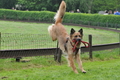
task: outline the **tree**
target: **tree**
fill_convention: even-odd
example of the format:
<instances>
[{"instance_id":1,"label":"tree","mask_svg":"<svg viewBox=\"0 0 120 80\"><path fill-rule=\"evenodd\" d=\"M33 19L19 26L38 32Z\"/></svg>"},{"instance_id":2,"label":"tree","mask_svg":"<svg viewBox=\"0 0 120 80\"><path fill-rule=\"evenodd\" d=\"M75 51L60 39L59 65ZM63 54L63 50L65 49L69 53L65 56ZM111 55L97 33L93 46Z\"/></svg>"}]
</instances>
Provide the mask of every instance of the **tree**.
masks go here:
<instances>
[{"instance_id":1,"label":"tree","mask_svg":"<svg viewBox=\"0 0 120 80\"><path fill-rule=\"evenodd\" d=\"M80 9L81 12L84 12L89 13L87 12L91 13L92 6L93 2L93 0L65 0L65 1L67 5L67 11L73 10L76 11L78 9Z\"/></svg>"},{"instance_id":2,"label":"tree","mask_svg":"<svg viewBox=\"0 0 120 80\"><path fill-rule=\"evenodd\" d=\"M56 11L58 9L59 5L62 0L18 0L18 3L17 4L21 5L25 8L29 9L30 10L43 10Z\"/></svg>"},{"instance_id":3,"label":"tree","mask_svg":"<svg viewBox=\"0 0 120 80\"><path fill-rule=\"evenodd\" d=\"M102 11L107 10L112 10L113 11L119 8L120 7L119 3L120 5L120 1L118 0L94 0L93 5L94 6L93 10L97 12L97 11L101 11L102 9Z\"/></svg>"},{"instance_id":4,"label":"tree","mask_svg":"<svg viewBox=\"0 0 120 80\"><path fill-rule=\"evenodd\" d=\"M93 4L93 0L80 0L80 6L79 6L84 12L91 13L92 8Z\"/></svg>"},{"instance_id":5,"label":"tree","mask_svg":"<svg viewBox=\"0 0 120 80\"><path fill-rule=\"evenodd\" d=\"M118 10L120 7L119 3L120 5L120 1L118 0L65 0L65 1L67 5L67 11L71 10L75 10L79 8L81 12L86 13L95 13L102 10L102 11L107 10Z\"/></svg>"},{"instance_id":6,"label":"tree","mask_svg":"<svg viewBox=\"0 0 120 80\"><path fill-rule=\"evenodd\" d=\"M70 11L72 11L70 10L76 11L77 8L78 10L80 3L80 1L78 0L65 0L65 1L67 5L67 9L65 10Z\"/></svg>"},{"instance_id":7,"label":"tree","mask_svg":"<svg viewBox=\"0 0 120 80\"><path fill-rule=\"evenodd\" d=\"M120 1L118 0L63 0L66 2L67 6L66 12L67 11L69 11L74 10L76 13L77 8L78 9L83 13L98 13L96 12L103 10L101 11L108 10L112 10L112 11L116 10L120 10ZM59 5L60 4L62 0L0 0L0 8L3 8L10 9L16 5L16 8L19 9L23 10L27 9L32 10L40 10L38 11L44 10L55 11L55 13L58 9Z\"/></svg>"},{"instance_id":8,"label":"tree","mask_svg":"<svg viewBox=\"0 0 120 80\"><path fill-rule=\"evenodd\" d=\"M13 9L11 8L16 6L15 5L17 2L17 0L0 0L0 8Z\"/></svg>"}]
</instances>

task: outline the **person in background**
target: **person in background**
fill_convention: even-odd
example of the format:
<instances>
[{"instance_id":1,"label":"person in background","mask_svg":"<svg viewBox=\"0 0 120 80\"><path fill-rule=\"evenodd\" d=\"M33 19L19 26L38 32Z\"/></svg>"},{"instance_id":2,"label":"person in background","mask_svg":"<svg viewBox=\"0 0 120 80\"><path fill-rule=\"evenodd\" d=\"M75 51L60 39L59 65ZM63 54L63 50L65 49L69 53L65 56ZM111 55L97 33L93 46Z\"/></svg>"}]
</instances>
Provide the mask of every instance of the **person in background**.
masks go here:
<instances>
[{"instance_id":1,"label":"person in background","mask_svg":"<svg viewBox=\"0 0 120 80\"><path fill-rule=\"evenodd\" d=\"M14 7L12 7L12 10L14 10Z\"/></svg>"},{"instance_id":2,"label":"person in background","mask_svg":"<svg viewBox=\"0 0 120 80\"><path fill-rule=\"evenodd\" d=\"M112 14L112 11L110 10L109 9L108 14Z\"/></svg>"},{"instance_id":3,"label":"person in background","mask_svg":"<svg viewBox=\"0 0 120 80\"><path fill-rule=\"evenodd\" d=\"M104 12L104 15L108 15L108 11L106 9Z\"/></svg>"},{"instance_id":4,"label":"person in background","mask_svg":"<svg viewBox=\"0 0 120 80\"><path fill-rule=\"evenodd\" d=\"M68 12L73 13L74 13L74 10L72 10Z\"/></svg>"},{"instance_id":5,"label":"person in background","mask_svg":"<svg viewBox=\"0 0 120 80\"><path fill-rule=\"evenodd\" d=\"M79 9L77 9L77 13L81 13Z\"/></svg>"},{"instance_id":6,"label":"person in background","mask_svg":"<svg viewBox=\"0 0 120 80\"><path fill-rule=\"evenodd\" d=\"M114 15L120 15L120 12L116 11L114 11Z\"/></svg>"}]
</instances>

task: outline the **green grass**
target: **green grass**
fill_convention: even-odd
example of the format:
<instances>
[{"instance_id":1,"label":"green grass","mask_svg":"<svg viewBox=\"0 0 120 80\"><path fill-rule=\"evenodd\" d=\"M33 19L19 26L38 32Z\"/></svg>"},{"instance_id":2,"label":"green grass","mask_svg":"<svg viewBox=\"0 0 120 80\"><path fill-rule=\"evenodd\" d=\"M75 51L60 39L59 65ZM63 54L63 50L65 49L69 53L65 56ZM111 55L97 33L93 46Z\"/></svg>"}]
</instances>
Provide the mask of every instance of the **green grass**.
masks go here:
<instances>
[{"instance_id":1,"label":"green grass","mask_svg":"<svg viewBox=\"0 0 120 80\"><path fill-rule=\"evenodd\" d=\"M120 72L119 74L120 68L120 58L116 59L107 60L103 61L97 61L99 60L93 61L87 60L83 60L83 64L84 68L87 72L88 73L84 74L77 68L77 69L79 72L79 74L75 74L70 67L67 66L67 63L63 57L62 62L61 64L60 64L53 61L53 57L51 56L43 56L39 57L30 57L31 61L26 63L20 62L20 63L12 61L14 60L12 59L0 59L0 63L3 65L0 65L0 70L1 74L0 75L0 79L4 78L4 80L81 80L79 79L86 80L119 80L120 76Z\"/></svg>"},{"instance_id":2,"label":"green grass","mask_svg":"<svg viewBox=\"0 0 120 80\"><path fill-rule=\"evenodd\" d=\"M49 35L48 36L48 32L47 29L49 25L50 25L52 24L38 23L32 23L22 22L6 21L0 21L0 31L2 34L2 41L1 45L2 45L1 49L16 49L33 48L43 48L56 47L56 42L52 42L52 41ZM67 28L68 33L70 33L70 29L73 28L77 31L78 30L81 28L83 28L84 32L84 35L83 40L88 42L88 36L90 33L93 37L93 45L101 44L105 44L119 42L119 34L115 32L103 30L88 28L76 26L71 26L65 25L66 30ZM5 34L8 33L10 34ZM12 33L14 34L11 34Z\"/></svg>"},{"instance_id":3,"label":"green grass","mask_svg":"<svg viewBox=\"0 0 120 80\"><path fill-rule=\"evenodd\" d=\"M120 55L120 48L115 48L117 49L112 49L99 51L93 51L92 53L93 55L93 59L96 60L100 60L101 61L113 59L118 59L120 56L117 55ZM87 52L81 55L84 60L88 60L89 54L89 52Z\"/></svg>"}]
</instances>

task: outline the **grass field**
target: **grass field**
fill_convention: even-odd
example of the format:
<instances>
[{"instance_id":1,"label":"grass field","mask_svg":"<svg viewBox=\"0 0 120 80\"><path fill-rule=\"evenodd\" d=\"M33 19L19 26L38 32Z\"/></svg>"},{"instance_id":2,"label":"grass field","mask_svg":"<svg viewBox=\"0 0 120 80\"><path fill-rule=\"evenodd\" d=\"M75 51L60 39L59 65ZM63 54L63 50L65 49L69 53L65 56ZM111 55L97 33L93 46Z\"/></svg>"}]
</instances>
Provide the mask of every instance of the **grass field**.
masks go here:
<instances>
[{"instance_id":1,"label":"grass field","mask_svg":"<svg viewBox=\"0 0 120 80\"><path fill-rule=\"evenodd\" d=\"M83 60L83 64L84 68L87 72L86 74L83 73L77 68L79 72L79 74L75 74L71 69L71 68L67 66L67 63L63 57L62 62L61 64L54 62L53 57L54 56L42 56L40 57L30 57L31 61L29 62L24 63L22 62L18 63L13 61L15 60L11 59L0 59L0 63L3 65L0 65L0 79L7 80L81 80L79 79L84 80L119 80L120 76L120 58L116 59L112 59L103 61L99 60L92 61L88 60Z\"/></svg>"},{"instance_id":2,"label":"grass field","mask_svg":"<svg viewBox=\"0 0 120 80\"><path fill-rule=\"evenodd\" d=\"M2 41L1 45L2 45L1 49L16 49L33 48L43 48L56 47L56 42L52 42L51 38L49 37L47 29L49 25L50 25L52 24L38 23L32 23L22 22L6 21L0 21L0 31L2 34L2 38L1 42ZM102 30L89 28L84 28L83 26L84 33L84 37L83 39L84 41L88 41L88 36L90 33L93 37L93 45L99 44L103 44L114 43L119 42L119 34L115 32ZM83 27L76 26L71 26L65 25L66 30L67 28L68 33L70 33L70 29L73 28L76 30L78 30Z\"/></svg>"},{"instance_id":3,"label":"grass field","mask_svg":"<svg viewBox=\"0 0 120 80\"><path fill-rule=\"evenodd\" d=\"M93 54L93 59L91 60L87 57L89 57L88 53L81 54L81 57L83 62L83 66L84 68L87 72L88 73L84 74L77 68L79 72L79 74L75 74L71 69L71 68L67 66L67 64L66 60L62 57L62 62L60 63L55 62L53 56L44 56L30 57L26 57L21 60L28 59L31 61L29 62L15 62L15 59L12 58L8 59L0 59L0 80L119 80L120 78L120 51L119 53L120 49L118 47L117 49L113 49L100 51L94 51ZM35 23L30 23L24 22L26 23L21 22L5 21L0 21L0 31L3 35L2 34L2 39L3 43L1 43L2 45L2 49L11 49L11 47L18 46L14 48L21 48L21 46L23 46L22 48L33 48L48 47L50 44L50 47L56 46L54 42L52 42L48 34L47 29L47 27L51 24ZM119 42L119 34L114 32L102 30L95 29L89 28L83 28L84 30L84 41L88 41L88 35L91 34L93 35L93 44L103 44L110 43ZM68 32L69 32L71 28L75 28L75 30L77 30L82 27L74 26L69 26L65 25L66 28ZM40 44L41 40L46 42L48 41L50 42L46 44L43 42L41 42L45 44ZM10 34L13 33L15 34Z\"/></svg>"}]
</instances>

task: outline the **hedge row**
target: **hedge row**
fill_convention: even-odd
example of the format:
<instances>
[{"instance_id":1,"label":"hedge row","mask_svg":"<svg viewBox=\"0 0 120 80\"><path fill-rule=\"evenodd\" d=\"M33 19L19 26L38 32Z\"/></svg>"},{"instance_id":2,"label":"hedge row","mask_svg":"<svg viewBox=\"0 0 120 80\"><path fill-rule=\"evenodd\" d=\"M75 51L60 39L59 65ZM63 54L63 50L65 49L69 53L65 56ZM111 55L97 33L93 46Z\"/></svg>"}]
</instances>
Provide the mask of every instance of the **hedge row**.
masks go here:
<instances>
[{"instance_id":1,"label":"hedge row","mask_svg":"<svg viewBox=\"0 0 120 80\"><path fill-rule=\"evenodd\" d=\"M107 15L93 14L89 14L75 13L66 13L66 14L64 18L64 22L66 23L70 23L71 22L77 24L84 24L89 25L87 24L97 26L102 26L115 27L117 25L120 29L120 16L118 15Z\"/></svg>"},{"instance_id":2,"label":"hedge row","mask_svg":"<svg viewBox=\"0 0 120 80\"><path fill-rule=\"evenodd\" d=\"M66 13L63 20L64 23L69 23L80 24L84 24L88 25L86 24L97 26L95 25L104 26L113 27L117 24L118 27L120 27L120 16L118 15L107 15L91 14L75 13L70 13L66 12ZM0 19L8 19L23 20L29 20L40 21L44 21L49 22L53 21L53 18L55 14L55 12L45 11L21 11L17 10L5 9L0 9Z\"/></svg>"},{"instance_id":3,"label":"hedge row","mask_svg":"<svg viewBox=\"0 0 120 80\"><path fill-rule=\"evenodd\" d=\"M45 20L49 19L53 18L53 17L55 13L54 12L46 11L22 11L18 10L4 9L0 9L0 19L9 19L22 20L29 20L42 21L47 21ZM48 21L49 21L50 20L48 20Z\"/></svg>"}]
</instances>

